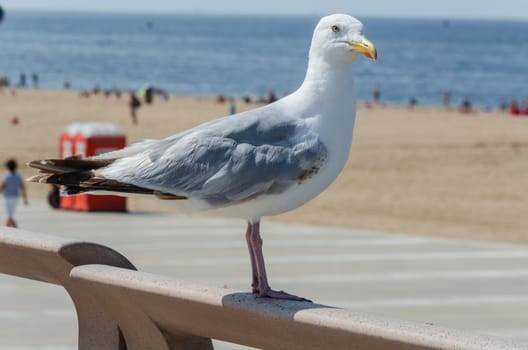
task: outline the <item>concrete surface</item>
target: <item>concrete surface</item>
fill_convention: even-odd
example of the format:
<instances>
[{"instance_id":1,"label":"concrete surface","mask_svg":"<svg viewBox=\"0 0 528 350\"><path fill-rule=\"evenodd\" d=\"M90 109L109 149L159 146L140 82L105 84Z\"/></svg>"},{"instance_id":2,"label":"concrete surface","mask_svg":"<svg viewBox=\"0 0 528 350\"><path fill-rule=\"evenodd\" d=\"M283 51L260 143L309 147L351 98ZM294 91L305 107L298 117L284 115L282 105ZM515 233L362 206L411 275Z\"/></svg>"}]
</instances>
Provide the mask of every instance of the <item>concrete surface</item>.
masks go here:
<instances>
[{"instance_id":1,"label":"concrete surface","mask_svg":"<svg viewBox=\"0 0 528 350\"><path fill-rule=\"evenodd\" d=\"M265 254L272 286L312 299L316 302L388 317L432 323L446 327L528 341L528 247L397 235L327 228L286 225L264 222L262 228ZM244 236L245 223L241 221L143 213L122 214L116 213L99 214L53 211L43 204L33 204L26 208L21 207L18 216L20 226L26 230L83 239L107 245L128 257L140 271L162 274L189 281L223 287L249 290L250 271ZM77 333L74 308L65 291L56 286L0 275L0 349L75 349ZM236 345L218 342L215 349L243 349Z\"/></svg>"}]
</instances>

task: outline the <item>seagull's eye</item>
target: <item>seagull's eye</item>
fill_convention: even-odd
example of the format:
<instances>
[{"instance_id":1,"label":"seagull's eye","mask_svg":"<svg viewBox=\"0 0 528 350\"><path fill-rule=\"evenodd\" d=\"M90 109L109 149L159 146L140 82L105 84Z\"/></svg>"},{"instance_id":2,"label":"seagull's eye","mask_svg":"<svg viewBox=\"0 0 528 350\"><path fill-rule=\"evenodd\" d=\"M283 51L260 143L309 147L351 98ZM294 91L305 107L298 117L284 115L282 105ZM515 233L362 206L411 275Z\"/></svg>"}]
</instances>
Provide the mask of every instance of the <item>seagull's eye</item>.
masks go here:
<instances>
[{"instance_id":1,"label":"seagull's eye","mask_svg":"<svg viewBox=\"0 0 528 350\"><path fill-rule=\"evenodd\" d=\"M336 33L340 31L340 27L336 25L333 25L331 28L334 33Z\"/></svg>"}]
</instances>

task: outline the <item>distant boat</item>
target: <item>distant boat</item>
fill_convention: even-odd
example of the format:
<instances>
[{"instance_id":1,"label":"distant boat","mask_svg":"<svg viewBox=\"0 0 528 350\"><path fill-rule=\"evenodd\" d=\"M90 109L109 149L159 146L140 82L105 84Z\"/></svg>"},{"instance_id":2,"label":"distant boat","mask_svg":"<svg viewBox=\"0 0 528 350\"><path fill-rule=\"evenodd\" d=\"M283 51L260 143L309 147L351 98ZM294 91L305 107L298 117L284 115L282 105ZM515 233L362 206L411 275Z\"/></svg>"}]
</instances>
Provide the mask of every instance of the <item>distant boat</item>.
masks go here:
<instances>
[{"instance_id":1,"label":"distant boat","mask_svg":"<svg viewBox=\"0 0 528 350\"><path fill-rule=\"evenodd\" d=\"M3 21L4 17L4 11L1 5L0 6L0 23Z\"/></svg>"}]
</instances>

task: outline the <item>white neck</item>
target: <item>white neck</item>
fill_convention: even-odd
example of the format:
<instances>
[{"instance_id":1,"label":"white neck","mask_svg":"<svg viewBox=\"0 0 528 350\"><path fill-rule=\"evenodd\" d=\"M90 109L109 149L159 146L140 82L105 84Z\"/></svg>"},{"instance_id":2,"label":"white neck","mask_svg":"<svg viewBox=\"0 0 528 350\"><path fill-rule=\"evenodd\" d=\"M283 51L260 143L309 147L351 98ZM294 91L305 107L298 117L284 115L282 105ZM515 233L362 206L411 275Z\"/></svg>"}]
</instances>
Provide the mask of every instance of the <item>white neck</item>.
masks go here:
<instances>
[{"instance_id":1,"label":"white neck","mask_svg":"<svg viewBox=\"0 0 528 350\"><path fill-rule=\"evenodd\" d=\"M341 169L347 159L351 144L351 136L353 132L356 111L355 94L352 73L352 64L329 64L323 60L311 59L308 68L304 82L298 90L292 96L291 103L303 117L310 119L310 126L317 131L320 137L339 164L338 168Z\"/></svg>"},{"instance_id":2,"label":"white neck","mask_svg":"<svg viewBox=\"0 0 528 350\"><path fill-rule=\"evenodd\" d=\"M349 108L354 108L355 94L352 73L352 64L348 63L344 63L330 64L324 60L318 57L311 57L308 66L307 72L304 81L298 91L303 93L305 96L309 95L313 105L308 107L316 108L324 106L331 107L332 104L339 103L340 105L347 104Z\"/></svg>"}]
</instances>

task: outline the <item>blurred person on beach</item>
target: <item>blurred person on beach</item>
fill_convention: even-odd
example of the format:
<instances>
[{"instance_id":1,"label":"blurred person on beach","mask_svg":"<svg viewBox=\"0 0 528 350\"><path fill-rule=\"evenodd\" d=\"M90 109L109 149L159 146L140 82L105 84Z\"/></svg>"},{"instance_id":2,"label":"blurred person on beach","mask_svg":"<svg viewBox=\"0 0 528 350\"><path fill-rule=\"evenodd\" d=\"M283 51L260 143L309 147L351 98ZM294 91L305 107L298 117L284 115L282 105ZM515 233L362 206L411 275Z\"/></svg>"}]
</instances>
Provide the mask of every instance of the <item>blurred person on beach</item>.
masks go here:
<instances>
[{"instance_id":1,"label":"blurred person on beach","mask_svg":"<svg viewBox=\"0 0 528 350\"><path fill-rule=\"evenodd\" d=\"M25 88L26 86L26 75L23 71L20 75L19 80L19 84L17 85L21 88Z\"/></svg>"},{"instance_id":2,"label":"blurred person on beach","mask_svg":"<svg viewBox=\"0 0 528 350\"><path fill-rule=\"evenodd\" d=\"M146 88L144 92L144 99L145 103L150 105L151 104L153 103L154 92L153 88L149 86L149 87Z\"/></svg>"},{"instance_id":3,"label":"blurred person on beach","mask_svg":"<svg viewBox=\"0 0 528 350\"><path fill-rule=\"evenodd\" d=\"M14 214L20 196L21 194L25 205L29 204L28 203L26 189L22 177L16 172L17 168L17 163L15 159L10 159L5 163L8 173L4 176L0 185L0 190L3 194L5 204L7 213L7 217L6 226L11 227L17 227L16 221L14 219Z\"/></svg>"},{"instance_id":4,"label":"blurred person on beach","mask_svg":"<svg viewBox=\"0 0 528 350\"><path fill-rule=\"evenodd\" d=\"M229 97L229 114L231 115L236 114L236 106L235 99L233 97Z\"/></svg>"},{"instance_id":5,"label":"blurred person on beach","mask_svg":"<svg viewBox=\"0 0 528 350\"><path fill-rule=\"evenodd\" d=\"M31 75L31 77L33 85L34 88L38 88L39 84L39 78L37 74L38 73L33 72Z\"/></svg>"},{"instance_id":6,"label":"blurred person on beach","mask_svg":"<svg viewBox=\"0 0 528 350\"><path fill-rule=\"evenodd\" d=\"M134 92L130 92L130 99L129 101L130 113L133 124L136 125L138 124L137 111L141 105L141 103L139 99Z\"/></svg>"},{"instance_id":7,"label":"blurred person on beach","mask_svg":"<svg viewBox=\"0 0 528 350\"><path fill-rule=\"evenodd\" d=\"M468 114L472 112L473 110L472 105L468 98L466 97L462 102L459 108L459 110L461 113Z\"/></svg>"},{"instance_id":8,"label":"blurred person on beach","mask_svg":"<svg viewBox=\"0 0 528 350\"><path fill-rule=\"evenodd\" d=\"M410 109L414 109L414 107L418 105L418 101L414 96L412 97L411 97L408 104L408 108Z\"/></svg>"},{"instance_id":9,"label":"blurred person on beach","mask_svg":"<svg viewBox=\"0 0 528 350\"><path fill-rule=\"evenodd\" d=\"M379 86L376 86L373 91L373 101L376 105L377 104L380 102L381 92Z\"/></svg>"},{"instance_id":10,"label":"blurred person on beach","mask_svg":"<svg viewBox=\"0 0 528 350\"><path fill-rule=\"evenodd\" d=\"M9 87L9 79L7 77L3 76L1 76L0 79L0 89L5 87Z\"/></svg>"},{"instance_id":11,"label":"blurred person on beach","mask_svg":"<svg viewBox=\"0 0 528 350\"><path fill-rule=\"evenodd\" d=\"M515 100L511 100L508 109L508 113L511 115L517 116L521 114L521 109Z\"/></svg>"},{"instance_id":12,"label":"blurred person on beach","mask_svg":"<svg viewBox=\"0 0 528 350\"><path fill-rule=\"evenodd\" d=\"M443 94L443 103L444 107L449 108L450 106L450 98L451 96L450 91L445 91Z\"/></svg>"},{"instance_id":13,"label":"blurred person on beach","mask_svg":"<svg viewBox=\"0 0 528 350\"><path fill-rule=\"evenodd\" d=\"M276 95L275 94L274 90L270 90L268 96L267 104L268 103L270 104L276 101L277 99Z\"/></svg>"},{"instance_id":14,"label":"blurred person on beach","mask_svg":"<svg viewBox=\"0 0 528 350\"><path fill-rule=\"evenodd\" d=\"M16 95L16 91L13 86L12 88L9 79L5 76L1 76L0 79L0 93L2 94L4 93L4 89L9 89L10 92L12 96L14 96Z\"/></svg>"}]
</instances>

